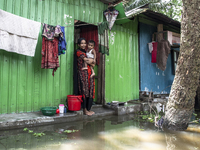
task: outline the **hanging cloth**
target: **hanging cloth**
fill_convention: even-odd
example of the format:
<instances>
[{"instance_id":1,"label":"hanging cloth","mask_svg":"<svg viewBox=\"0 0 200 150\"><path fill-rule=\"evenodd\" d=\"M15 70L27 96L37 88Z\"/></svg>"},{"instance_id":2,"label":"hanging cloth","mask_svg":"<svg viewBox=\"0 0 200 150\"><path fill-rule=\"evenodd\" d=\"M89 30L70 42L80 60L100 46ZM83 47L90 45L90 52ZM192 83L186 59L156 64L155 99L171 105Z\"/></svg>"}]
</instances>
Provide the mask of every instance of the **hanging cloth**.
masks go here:
<instances>
[{"instance_id":1,"label":"hanging cloth","mask_svg":"<svg viewBox=\"0 0 200 150\"><path fill-rule=\"evenodd\" d=\"M59 42L57 37L61 36L63 39L63 34L59 25L55 26L47 25L49 24L44 24L43 28L43 32L42 34L43 38L42 43L42 53L41 51L42 57L41 68L48 69L53 69L53 71L52 75L54 76L54 72L56 71L59 66L58 49L58 44Z\"/></svg>"},{"instance_id":2,"label":"hanging cloth","mask_svg":"<svg viewBox=\"0 0 200 150\"><path fill-rule=\"evenodd\" d=\"M151 61L152 63L156 63L157 51L157 42L152 42L152 50L153 48L152 53L152 57Z\"/></svg>"},{"instance_id":3,"label":"hanging cloth","mask_svg":"<svg viewBox=\"0 0 200 150\"><path fill-rule=\"evenodd\" d=\"M62 34L63 35L59 36L59 40L58 49L58 55L65 54L66 48L67 42L66 44L65 35L65 27L61 26L60 26Z\"/></svg>"},{"instance_id":4,"label":"hanging cloth","mask_svg":"<svg viewBox=\"0 0 200 150\"><path fill-rule=\"evenodd\" d=\"M166 67L168 56L170 52L171 48L170 44L168 40L164 40L164 39L160 41L159 40L157 47L157 56L156 60L158 68L162 70L163 72L166 68Z\"/></svg>"},{"instance_id":5,"label":"hanging cloth","mask_svg":"<svg viewBox=\"0 0 200 150\"><path fill-rule=\"evenodd\" d=\"M58 40L57 38L53 38L55 39L51 41L44 37L43 36L42 43L42 53L41 51L42 57L41 68L48 69L53 69L52 75L54 76L54 72L56 71L59 66L58 51Z\"/></svg>"},{"instance_id":6,"label":"hanging cloth","mask_svg":"<svg viewBox=\"0 0 200 150\"><path fill-rule=\"evenodd\" d=\"M152 53L153 49L153 44L155 41L148 43L149 52Z\"/></svg>"},{"instance_id":7,"label":"hanging cloth","mask_svg":"<svg viewBox=\"0 0 200 150\"><path fill-rule=\"evenodd\" d=\"M105 15L107 22L108 20L109 26L108 24L109 30L111 30L117 17L119 13L119 11L114 9L108 9L104 11L104 17Z\"/></svg>"},{"instance_id":8,"label":"hanging cloth","mask_svg":"<svg viewBox=\"0 0 200 150\"><path fill-rule=\"evenodd\" d=\"M98 25L98 30L99 44L99 51L100 53L109 55L109 48L108 33L108 22L102 22L102 23Z\"/></svg>"},{"instance_id":9,"label":"hanging cloth","mask_svg":"<svg viewBox=\"0 0 200 150\"><path fill-rule=\"evenodd\" d=\"M0 21L1 19L0 28L0 49L2 49L10 52L14 52L20 54L29 56L33 57L35 55L35 51L37 43L39 33L41 25L41 23L31 20L18 16L2 10L0 8Z\"/></svg>"},{"instance_id":10,"label":"hanging cloth","mask_svg":"<svg viewBox=\"0 0 200 150\"><path fill-rule=\"evenodd\" d=\"M55 36L56 37L60 37L59 36L63 37L63 32L62 34L61 27L59 25L55 26L50 25L46 24L44 24L43 27L42 36L46 37L48 40L53 40Z\"/></svg>"}]
</instances>

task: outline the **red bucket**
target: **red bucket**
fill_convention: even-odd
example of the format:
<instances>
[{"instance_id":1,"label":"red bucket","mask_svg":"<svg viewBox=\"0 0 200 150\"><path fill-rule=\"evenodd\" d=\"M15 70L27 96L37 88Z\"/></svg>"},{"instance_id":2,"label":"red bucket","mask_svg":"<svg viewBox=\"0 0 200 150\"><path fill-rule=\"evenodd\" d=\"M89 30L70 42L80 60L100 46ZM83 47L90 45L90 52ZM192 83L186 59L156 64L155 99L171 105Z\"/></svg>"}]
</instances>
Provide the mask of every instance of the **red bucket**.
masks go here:
<instances>
[{"instance_id":1,"label":"red bucket","mask_svg":"<svg viewBox=\"0 0 200 150\"><path fill-rule=\"evenodd\" d=\"M74 95L67 95L68 109L68 110L73 111L79 111L81 108L81 102L83 102L82 99L82 95L76 95L78 96Z\"/></svg>"}]
</instances>

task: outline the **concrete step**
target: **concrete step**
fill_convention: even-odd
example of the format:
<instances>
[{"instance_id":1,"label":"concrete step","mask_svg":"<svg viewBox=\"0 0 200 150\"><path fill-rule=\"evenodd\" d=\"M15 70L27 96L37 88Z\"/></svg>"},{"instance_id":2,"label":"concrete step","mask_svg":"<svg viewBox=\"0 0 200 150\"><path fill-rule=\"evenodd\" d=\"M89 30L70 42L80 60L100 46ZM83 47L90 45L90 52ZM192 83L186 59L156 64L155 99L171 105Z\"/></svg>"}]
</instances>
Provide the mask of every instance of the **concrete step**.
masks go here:
<instances>
[{"instance_id":1,"label":"concrete step","mask_svg":"<svg viewBox=\"0 0 200 150\"><path fill-rule=\"evenodd\" d=\"M45 116L40 112L21 113L17 114L4 114L0 115L0 130L30 127L46 125L56 124L60 123L78 121L90 119L103 117L113 115L121 116L122 115L132 114L136 114L140 111L149 111L150 109L149 103L143 102L145 103L140 103L136 102L138 103L132 103L124 106L120 106L104 105L105 106L99 105L93 105L91 110L95 112L95 114L91 116L88 116L83 114L83 110L77 111L68 111L67 113L61 114L56 114L52 116ZM156 102L155 105L156 107L160 108L160 103ZM152 106L155 104L151 103L153 104Z\"/></svg>"},{"instance_id":2,"label":"concrete step","mask_svg":"<svg viewBox=\"0 0 200 150\"><path fill-rule=\"evenodd\" d=\"M52 116L45 116L40 112L21 113L17 114L4 114L0 115L0 130L11 129L17 128L21 128L37 126L54 124L66 122L71 122L79 120L84 120L84 119L100 117L101 115L101 117L109 115L114 115L114 111L113 110L104 108L99 106L96 106L91 108L91 110L95 112L95 114L91 116L83 115L83 111L82 110L78 111L68 111L67 113L61 114L56 114Z\"/></svg>"}]
</instances>

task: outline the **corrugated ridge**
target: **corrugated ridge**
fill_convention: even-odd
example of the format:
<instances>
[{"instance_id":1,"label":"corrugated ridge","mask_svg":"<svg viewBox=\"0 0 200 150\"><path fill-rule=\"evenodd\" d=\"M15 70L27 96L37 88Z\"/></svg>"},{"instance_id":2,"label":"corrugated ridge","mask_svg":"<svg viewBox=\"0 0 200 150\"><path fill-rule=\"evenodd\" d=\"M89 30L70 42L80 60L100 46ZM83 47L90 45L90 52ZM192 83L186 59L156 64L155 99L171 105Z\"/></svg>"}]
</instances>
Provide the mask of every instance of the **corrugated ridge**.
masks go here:
<instances>
[{"instance_id":1,"label":"corrugated ridge","mask_svg":"<svg viewBox=\"0 0 200 150\"><path fill-rule=\"evenodd\" d=\"M130 100L138 99L139 97L139 65L138 44L137 23L138 25L137 19L133 21L123 25L123 27L121 26L114 26L109 36L110 41L109 46L110 55L106 57L106 75L105 79L106 83L105 90L105 94L106 102L117 101L124 102Z\"/></svg>"}]
</instances>

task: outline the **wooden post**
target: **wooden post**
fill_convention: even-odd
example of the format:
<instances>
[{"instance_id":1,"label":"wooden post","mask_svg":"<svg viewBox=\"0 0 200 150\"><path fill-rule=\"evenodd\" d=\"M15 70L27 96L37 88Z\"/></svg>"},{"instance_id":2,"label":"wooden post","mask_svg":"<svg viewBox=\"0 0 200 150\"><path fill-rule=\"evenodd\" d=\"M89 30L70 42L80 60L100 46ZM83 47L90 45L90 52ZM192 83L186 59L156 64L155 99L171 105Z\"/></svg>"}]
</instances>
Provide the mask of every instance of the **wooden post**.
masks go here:
<instances>
[{"instance_id":1,"label":"wooden post","mask_svg":"<svg viewBox=\"0 0 200 150\"><path fill-rule=\"evenodd\" d=\"M98 104L102 104L102 93L101 95L102 91L101 85L102 81L102 64L103 66L102 61L102 53L100 53L100 61L98 67L98 95L97 102Z\"/></svg>"},{"instance_id":2,"label":"wooden post","mask_svg":"<svg viewBox=\"0 0 200 150\"><path fill-rule=\"evenodd\" d=\"M105 105L106 104L105 97L105 55L106 54L102 55L102 104Z\"/></svg>"},{"instance_id":3,"label":"wooden post","mask_svg":"<svg viewBox=\"0 0 200 150\"><path fill-rule=\"evenodd\" d=\"M163 24L158 24L157 27L157 40L158 42L162 40L163 38L163 31L162 33L163 30ZM161 33L159 33L160 31Z\"/></svg>"}]
</instances>

